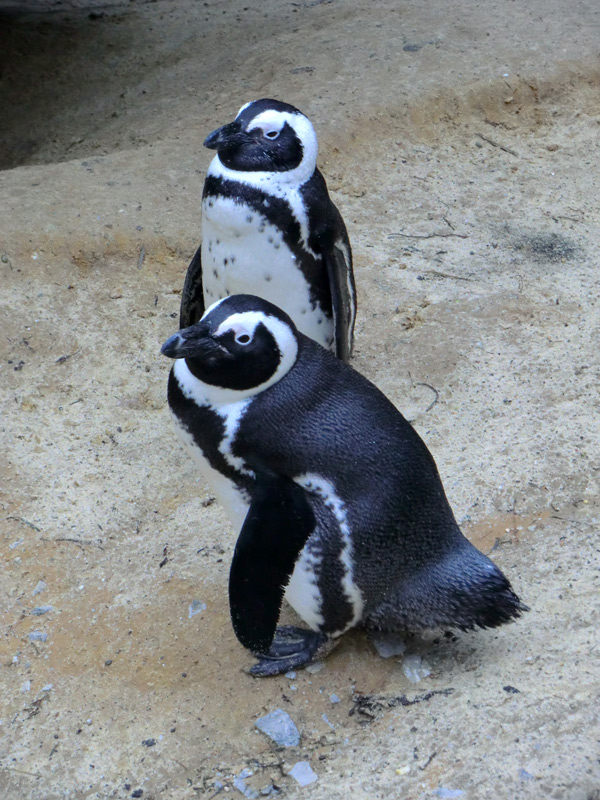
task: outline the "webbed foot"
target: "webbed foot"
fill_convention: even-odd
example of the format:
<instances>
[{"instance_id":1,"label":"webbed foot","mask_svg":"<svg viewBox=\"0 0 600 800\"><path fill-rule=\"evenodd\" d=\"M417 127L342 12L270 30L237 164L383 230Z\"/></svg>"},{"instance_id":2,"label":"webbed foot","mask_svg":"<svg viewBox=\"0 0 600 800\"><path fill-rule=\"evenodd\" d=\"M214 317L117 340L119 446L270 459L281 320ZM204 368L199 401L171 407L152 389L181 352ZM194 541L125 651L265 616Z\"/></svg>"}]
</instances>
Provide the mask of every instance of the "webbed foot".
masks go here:
<instances>
[{"instance_id":1,"label":"webbed foot","mask_svg":"<svg viewBox=\"0 0 600 800\"><path fill-rule=\"evenodd\" d=\"M258 656L259 661L247 671L254 676L269 676L284 673L290 670L306 666L316 659L325 656L335 646L336 642L326 635L292 626L281 626L276 629L275 635L268 653Z\"/></svg>"}]
</instances>

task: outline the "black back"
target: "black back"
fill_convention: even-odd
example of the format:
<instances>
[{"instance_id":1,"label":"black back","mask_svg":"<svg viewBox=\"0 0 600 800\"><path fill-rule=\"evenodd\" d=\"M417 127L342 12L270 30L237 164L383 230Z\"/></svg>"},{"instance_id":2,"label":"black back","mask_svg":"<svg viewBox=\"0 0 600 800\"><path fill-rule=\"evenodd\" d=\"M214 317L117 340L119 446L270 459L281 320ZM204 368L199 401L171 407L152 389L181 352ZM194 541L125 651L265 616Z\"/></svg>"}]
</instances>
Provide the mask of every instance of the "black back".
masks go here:
<instances>
[{"instance_id":1,"label":"black back","mask_svg":"<svg viewBox=\"0 0 600 800\"><path fill-rule=\"evenodd\" d=\"M376 603L390 587L387 582L409 575L451 551L462 538L445 495L434 460L416 432L385 396L367 380L306 337L299 334L300 350L296 365L282 380L255 398L242 420L233 447L235 454L250 460L258 458L279 474L291 477L313 472L332 482L346 507L349 525L352 531L358 583L368 588L366 594Z\"/></svg>"}]
</instances>

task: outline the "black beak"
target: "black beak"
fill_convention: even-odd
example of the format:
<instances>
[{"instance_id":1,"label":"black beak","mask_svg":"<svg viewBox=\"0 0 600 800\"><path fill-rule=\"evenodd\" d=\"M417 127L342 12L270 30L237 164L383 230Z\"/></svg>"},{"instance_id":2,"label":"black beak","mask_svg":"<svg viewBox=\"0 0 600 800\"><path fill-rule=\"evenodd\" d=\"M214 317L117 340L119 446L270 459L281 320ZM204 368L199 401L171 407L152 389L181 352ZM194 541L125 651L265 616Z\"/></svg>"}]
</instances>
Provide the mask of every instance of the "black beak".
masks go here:
<instances>
[{"instance_id":1,"label":"black beak","mask_svg":"<svg viewBox=\"0 0 600 800\"><path fill-rule=\"evenodd\" d=\"M164 342L161 348L161 353L167 357L175 359L184 358L203 358L224 350L220 344L211 337L209 327L206 323L200 322L176 333Z\"/></svg>"},{"instance_id":2,"label":"black beak","mask_svg":"<svg viewBox=\"0 0 600 800\"><path fill-rule=\"evenodd\" d=\"M219 150L225 147L229 147L236 144L242 133L242 127L238 120L218 128L207 136L204 142L204 146L210 149Z\"/></svg>"}]
</instances>

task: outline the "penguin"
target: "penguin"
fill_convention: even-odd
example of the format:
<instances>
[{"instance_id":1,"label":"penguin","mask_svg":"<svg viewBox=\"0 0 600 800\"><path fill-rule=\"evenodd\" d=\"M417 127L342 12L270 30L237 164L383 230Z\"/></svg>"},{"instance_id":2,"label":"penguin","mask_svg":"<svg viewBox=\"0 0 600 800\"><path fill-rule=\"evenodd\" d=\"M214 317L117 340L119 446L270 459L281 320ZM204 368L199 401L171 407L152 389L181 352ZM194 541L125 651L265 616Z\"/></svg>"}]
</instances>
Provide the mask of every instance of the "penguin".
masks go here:
<instances>
[{"instance_id":1,"label":"penguin","mask_svg":"<svg viewBox=\"0 0 600 800\"><path fill-rule=\"evenodd\" d=\"M379 631L420 631L433 628L492 628L519 617L527 608L518 598L504 574L462 535L447 499L435 463L423 441L394 405L369 381L310 338L299 332L289 315L269 302L250 295L229 296L211 305L199 322L171 336L162 346L162 354L175 360L168 379L168 404L180 436L202 466L207 479L239 533L229 574L229 597L232 626L239 641L259 659L249 671L261 677L299 668L328 653L344 633L356 626ZM277 626L284 597L308 627Z\"/></svg>"},{"instance_id":2,"label":"penguin","mask_svg":"<svg viewBox=\"0 0 600 800\"><path fill-rule=\"evenodd\" d=\"M200 319L207 305L230 294L250 293L264 297L288 312L300 330L347 361L351 354L356 310L356 298L350 242L342 216L329 197L325 180L316 165L318 147L316 134L310 120L292 105L272 99L261 99L243 105L234 121L210 133L203 145L217 152L208 169L202 198L202 242L188 267L181 298L180 328L188 327Z\"/></svg>"}]
</instances>

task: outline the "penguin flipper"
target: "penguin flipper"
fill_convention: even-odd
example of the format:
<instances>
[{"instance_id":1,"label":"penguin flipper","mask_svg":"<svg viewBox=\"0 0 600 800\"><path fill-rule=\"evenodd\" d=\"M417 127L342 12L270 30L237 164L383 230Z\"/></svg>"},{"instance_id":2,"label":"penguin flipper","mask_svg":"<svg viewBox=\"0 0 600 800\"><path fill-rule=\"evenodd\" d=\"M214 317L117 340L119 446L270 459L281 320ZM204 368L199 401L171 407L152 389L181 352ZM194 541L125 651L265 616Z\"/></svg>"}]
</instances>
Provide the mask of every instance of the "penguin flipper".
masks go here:
<instances>
[{"instance_id":1,"label":"penguin flipper","mask_svg":"<svg viewBox=\"0 0 600 800\"><path fill-rule=\"evenodd\" d=\"M198 322L204 313L205 307L203 292L201 252L201 244L197 249L188 267L181 296L180 311L179 330L186 328Z\"/></svg>"},{"instance_id":2,"label":"penguin flipper","mask_svg":"<svg viewBox=\"0 0 600 800\"><path fill-rule=\"evenodd\" d=\"M242 645L256 654L268 654L274 637L286 586L301 551L315 527L315 517L302 487L290 479L270 472L255 471L256 482L252 501L237 541L230 570L229 583L230 614L235 634Z\"/></svg>"},{"instance_id":3,"label":"penguin flipper","mask_svg":"<svg viewBox=\"0 0 600 800\"><path fill-rule=\"evenodd\" d=\"M337 357L346 362L350 358L352 351L354 324L356 311L355 302L355 291L349 243L340 241L329 247L323 248L323 255L327 270L331 295L334 328L335 350Z\"/></svg>"}]
</instances>

